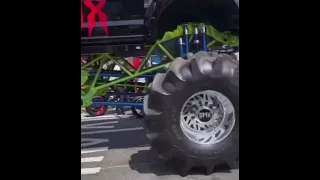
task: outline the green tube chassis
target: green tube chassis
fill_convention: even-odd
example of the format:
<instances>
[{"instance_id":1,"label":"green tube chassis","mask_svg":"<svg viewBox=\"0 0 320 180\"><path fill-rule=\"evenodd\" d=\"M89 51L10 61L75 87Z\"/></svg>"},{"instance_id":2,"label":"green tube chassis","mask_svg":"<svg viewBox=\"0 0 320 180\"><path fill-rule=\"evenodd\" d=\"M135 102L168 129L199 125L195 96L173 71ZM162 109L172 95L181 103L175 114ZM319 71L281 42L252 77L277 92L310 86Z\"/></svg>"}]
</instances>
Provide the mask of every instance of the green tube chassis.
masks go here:
<instances>
[{"instance_id":1,"label":"green tube chassis","mask_svg":"<svg viewBox=\"0 0 320 180\"><path fill-rule=\"evenodd\" d=\"M165 33L162 39L157 41L154 45L145 47L150 49L142 61L141 65L135 70L122 62L127 61L120 57L114 56L108 53L103 53L98 55L92 60L88 63L81 66L81 100L84 107L90 106L92 103L92 98L97 95L105 95L109 87L114 86L131 86L125 83L125 82L136 77L156 71L167 67L175 58L179 56L178 52L175 48L177 45L178 39L184 35L184 28L181 24L175 30ZM208 41L207 46L209 50L211 50L225 46L233 48L237 48L239 45L239 37L228 32L221 32L216 29L212 26L201 23L196 25L199 27L206 26L207 31L206 32ZM101 79L100 75L103 70L103 65L111 60L115 64L119 66L124 73L126 73L126 76L115 80L110 81ZM154 66L148 68L144 68L147 62L151 55L167 56L168 60L164 62ZM193 41L194 27L195 23L188 23L187 26L189 34L189 42ZM89 74L95 72L95 77L90 77ZM135 87L139 87L138 85L134 85Z\"/></svg>"}]
</instances>

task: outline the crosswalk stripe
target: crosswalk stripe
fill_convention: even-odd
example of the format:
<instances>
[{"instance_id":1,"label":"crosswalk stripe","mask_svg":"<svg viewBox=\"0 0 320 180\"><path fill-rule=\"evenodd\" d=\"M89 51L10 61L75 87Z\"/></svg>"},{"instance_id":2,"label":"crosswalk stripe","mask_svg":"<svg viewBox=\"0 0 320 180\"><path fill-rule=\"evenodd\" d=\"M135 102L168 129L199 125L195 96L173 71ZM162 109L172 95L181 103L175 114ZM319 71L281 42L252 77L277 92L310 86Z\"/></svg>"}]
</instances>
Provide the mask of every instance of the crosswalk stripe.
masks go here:
<instances>
[{"instance_id":1,"label":"crosswalk stripe","mask_svg":"<svg viewBox=\"0 0 320 180\"><path fill-rule=\"evenodd\" d=\"M116 124L120 122L118 121L108 121L106 122L99 123L89 124L81 125L81 129L101 129L110 128L114 128L114 126L101 126L103 125L112 124Z\"/></svg>"},{"instance_id":2,"label":"crosswalk stripe","mask_svg":"<svg viewBox=\"0 0 320 180\"><path fill-rule=\"evenodd\" d=\"M84 147L91 147L94 145L105 143L105 144L109 142L108 139L90 138L81 138L81 156L86 156L81 158L81 163L83 163L81 169L81 175L92 175L97 174L104 168L100 166L104 158L104 154L108 149L108 147L92 148L88 149ZM87 128L87 132L81 132L81 135L86 135L104 133L117 132L128 131L143 130L143 127L126 128L120 129L116 129L117 124L118 125L120 120L131 116L133 115L107 115L95 117L83 117L87 115L81 114L81 129L86 130ZM95 153L100 153L101 154L92 154ZM87 136L82 136L85 137Z\"/></svg>"},{"instance_id":3,"label":"crosswalk stripe","mask_svg":"<svg viewBox=\"0 0 320 180\"><path fill-rule=\"evenodd\" d=\"M91 117L81 118L81 122L93 121L104 120L119 120L120 118L116 116L102 116L100 117Z\"/></svg>"},{"instance_id":4,"label":"crosswalk stripe","mask_svg":"<svg viewBox=\"0 0 320 180\"><path fill-rule=\"evenodd\" d=\"M108 121L106 122L94 123L83 125L81 126L84 127L93 126L97 126L109 124L115 124L120 122L118 121Z\"/></svg>"},{"instance_id":5,"label":"crosswalk stripe","mask_svg":"<svg viewBox=\"0 0 320 180\"><path fill-rule=\"evenodd\" d=\"M111 129L115 127L116 126L94 126L92 127L88 126L90 127L86 126L82 126L81 129Z\"/></svg>"},{"instance_id":6,"label":"crosswalk stripe","mask_svg":"<svg viewBox=\"0 0 320 180\"><path fill-rule=\"evenodd\" d=\"M107 139L89 138L81 138L81 146L82 148L95 145L109 142L109 140ZM87 143L84 143L85 142Z\"/></svg>"},{"instance_id":7,"label":"crosswalk stripe","mask_svg":"<svg viewBox=\"0 0 320 180\"><path fill-rule=\"evenodd\" d=\"M104 157L103 156L99 156L97 157L93 157L81 158L81 163L94 162L98 162L102 161Z\"/></svg>"},{"instance_id":8,"label":"crosswalk stripe","mask_svg":"<svg viewBox=\"0 0 320 180\"><path fill-rule=\"evenodd\" d=\"M107 148L93 148L91 149L83 150L82 149L81 154L85 154L97 152L107 151L109 149Z\"/></svg>"},{"instance_id":9,"label":"crosswalk stripe","mask_svg":"<svg viewBox=\"0 0 320 180\"><path fill-rule=\"evenodd\" d=\"M143 130L143 127L137 127L135 128L128 128L120 129L104 130L98 131L82 132L81 135L97 134L102 133L118 132L131 131L139 130Z\"/></svg>"},{"instance_id":10,"label":"crosswalk stripe","mask_svg":"<svg viewBox=\"0 0 320 180\"><path fill-rule=\"evenodd\" d=\"M102 167L98 167L94 168L81 168L81 175L95 174L99 172L100 172L101 168Z\"/></svg>"},{"instance_id":11,"label":"crosswalk stripe","mask_svg":"<svg viewBox=\"0 0 320 180\"><path fill-rule=\"evenodd\" d=\"M90 121L105 120L109 120L111 119L116 120L118 119L131 117L133 115L128 114L126 115L107 115L101 116L91 117L87 117L81 116L81 121Z\"/></svg>"}]
</instances>

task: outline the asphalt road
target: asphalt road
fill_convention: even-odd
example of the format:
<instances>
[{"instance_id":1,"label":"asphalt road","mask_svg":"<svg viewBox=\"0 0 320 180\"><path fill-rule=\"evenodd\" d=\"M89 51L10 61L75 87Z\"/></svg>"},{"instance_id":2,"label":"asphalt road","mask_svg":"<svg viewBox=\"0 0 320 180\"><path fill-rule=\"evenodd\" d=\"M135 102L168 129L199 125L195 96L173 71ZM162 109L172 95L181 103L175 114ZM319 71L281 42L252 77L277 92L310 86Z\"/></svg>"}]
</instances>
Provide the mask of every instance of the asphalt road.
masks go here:
<instances>
[{"instance_id":1,"label":"asphalt road","mask_svg":"<svg viewBox=\"0 0 320 180\"><path fill-rule=\"evenodd\" d=\"M183 179L194 180L239 180L239 170L234 170L227 172L217 172L209 176L206 176L196 170L190 172L188 176L183 178L164 165L154 152L150 150L150 144L142 125L142 121L129 114L118 116L111 112L106 115L99 117L86 117L86 114L82 113L81 122L81 180L158 180L179 180Z\"/></svg>"}]
</instances>

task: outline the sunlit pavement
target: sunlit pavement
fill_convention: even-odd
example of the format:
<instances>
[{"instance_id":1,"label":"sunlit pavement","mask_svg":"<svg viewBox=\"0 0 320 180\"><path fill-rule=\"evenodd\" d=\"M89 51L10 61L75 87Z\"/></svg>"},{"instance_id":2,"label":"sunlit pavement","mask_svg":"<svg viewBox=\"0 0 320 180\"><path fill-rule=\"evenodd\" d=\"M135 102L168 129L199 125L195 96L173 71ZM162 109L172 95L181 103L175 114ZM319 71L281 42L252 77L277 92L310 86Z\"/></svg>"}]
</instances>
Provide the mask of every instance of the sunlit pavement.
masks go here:
<instances>
[{"instance_id":1,"label":"sunlit pavement","mask_svg":"<svg viewBox=\"0 0 320 180\"><path fill-rule=\"evenodd\" d=\"M209 176L206 176L198 172L193 172L188 176L183 178L164 165L154 152L150 150L150 144L142 125L142 120L137 119L128 112L126 115L117 115L113 112L109 112L108 115L97 117L86 117L86 114L82 112L81 119L81 180L168 180L178 180L182 179L199 180L239 180L239 170L234 170L230 172L222 173L215 173Z\"/></svg>"}]
</instances>

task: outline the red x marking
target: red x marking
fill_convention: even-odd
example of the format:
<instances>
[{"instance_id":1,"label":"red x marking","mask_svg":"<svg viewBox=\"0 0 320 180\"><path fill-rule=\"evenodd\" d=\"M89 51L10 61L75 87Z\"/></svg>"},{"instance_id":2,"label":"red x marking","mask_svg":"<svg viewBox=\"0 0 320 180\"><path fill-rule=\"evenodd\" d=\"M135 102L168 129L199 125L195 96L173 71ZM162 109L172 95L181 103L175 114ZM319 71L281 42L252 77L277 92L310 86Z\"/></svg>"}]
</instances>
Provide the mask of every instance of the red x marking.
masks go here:
<instances>
[{"instance_id":1,"label":"red x marking","mask_svg":"<svg viewBox=\"0 0 320 180\"><path fill-rule=\"evenodd\" d=\"M101 10L104 6L106 4L106 0L99 0L98 4L95 6L92 2L92 0L84 0L84 4L89 8L91 12L89 13L87 17L88 23L88 30L89 36L92 36L92 31L96 24L95 18L97 14L99 18L99 22L101 26L104 30L107 36L108 34L108 25L107 27L108 16L103 12ZM84 23L82 7L81 5L81 28L83 28L84 24Z\"/></svg>"},{"instance_id":2,"label":"red x marking","mask_svg":"<svg viewBox=\"0 0 320 180\"><path fill-rule=\"evenodd\" d=\"M81 4L81 30L84 26L84 20L83 15L82 2Z\"/></svg>"}]
</instances>

